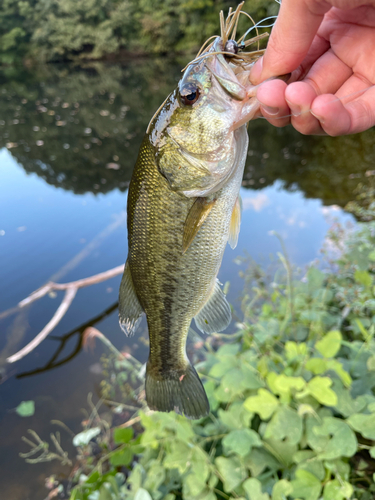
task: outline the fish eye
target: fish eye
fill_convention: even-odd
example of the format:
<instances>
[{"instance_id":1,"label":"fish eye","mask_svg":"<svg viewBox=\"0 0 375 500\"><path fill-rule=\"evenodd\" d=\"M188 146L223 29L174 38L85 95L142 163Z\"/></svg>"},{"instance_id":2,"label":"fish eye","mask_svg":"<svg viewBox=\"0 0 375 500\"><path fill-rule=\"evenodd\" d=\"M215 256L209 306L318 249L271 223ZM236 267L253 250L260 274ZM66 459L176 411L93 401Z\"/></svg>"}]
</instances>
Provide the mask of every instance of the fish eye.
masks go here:
<instances>
[{"instance_id":1,"label":"fish eye","mask_svg":"<svg viewBox=\"0 0 375 500\"><path fill-rule=\"evenodd\" d=\"M200 89L195 85L191 83L188 83L183 86L180 90L180 98L183 104L192 106L198 99L200 95Z\"/></svg>"}]
</instances>

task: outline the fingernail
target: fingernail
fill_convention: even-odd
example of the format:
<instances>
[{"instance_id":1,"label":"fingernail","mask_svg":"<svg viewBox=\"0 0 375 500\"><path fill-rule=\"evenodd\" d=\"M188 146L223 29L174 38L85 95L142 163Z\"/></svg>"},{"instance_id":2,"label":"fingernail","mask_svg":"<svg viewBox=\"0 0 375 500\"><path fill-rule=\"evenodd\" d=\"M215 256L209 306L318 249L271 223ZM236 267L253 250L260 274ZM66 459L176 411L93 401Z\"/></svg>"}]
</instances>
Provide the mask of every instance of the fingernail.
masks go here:
<instances>
[{"instance_id":1,"label":"fingernail","mask_svg":"<svg viewBox=\"0 0 375 500\"><path fill-rule=\"evenodd\" d=\"M294 104L287 100L286 101L291 111L292 116L296 117L301 115L301 108L297 105Z\"/></svg>"},{"instance_id":2,"label":"fingernail","mask_svg":"<svg viewBox=\"0 0 375 500\"><path fill-rule=\"evenodd\" d=\"M262 105L262 109L269 115L273 116L278 114L280 110L280 109L276 107L272 107L264 105Z\"/></svg>"},{"instance_id":3,"label":"fingernail","mask_svg":"<svg viewBox=\"0 0 375 500\"><path fill-rule=\"evenodd\" d=\"M261 80L261 76L263 68L263 57L261 57L261 58L257 60L255 64L252 67L250 71L249 79L251 84L255 85L259 84Z\"/></svg>"},{"instance_id":4,"label":"fingernail","mask_svg":"<svg viewBox=\"0 0 375 500\"><path fill-rule=\"evenodd\" d=\"M324 118L311 111L310 111L313 116L322 124L324 124Z\"/></svg>"}]
</instances>

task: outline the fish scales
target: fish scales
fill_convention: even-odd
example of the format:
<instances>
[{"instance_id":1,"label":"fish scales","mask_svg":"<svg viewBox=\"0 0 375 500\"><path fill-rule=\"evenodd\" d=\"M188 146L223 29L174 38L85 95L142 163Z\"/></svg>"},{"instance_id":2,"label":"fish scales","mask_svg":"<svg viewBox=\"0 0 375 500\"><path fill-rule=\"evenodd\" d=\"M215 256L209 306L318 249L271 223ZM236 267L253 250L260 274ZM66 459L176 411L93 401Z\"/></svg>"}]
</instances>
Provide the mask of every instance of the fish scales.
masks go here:
<instances>
[{"instance_id":1,"label":"fish scales","mask_svg":"<svg viewBox=\"0 0 375 500\"><path fill-rule=\"evenodd\" d=\"M129 188L128 203L128 229L129 247L128 262L139 301L146 314L150 339L149 374L161 379L172 370L176 372L178 379L182 376L189 364L185 351L186 340L191 321L206 301L214 285L228 238L229 227L232 210L238 194L244 168L238 170L231 181L217 195L217 202L186 253L181 253L184 223L195 200L172 191L166 179L160 175L155 162L154 153L147 135L142 144L139 156ZM246 130L239 131L247 138Z\"/></svg>"}]
</instances>

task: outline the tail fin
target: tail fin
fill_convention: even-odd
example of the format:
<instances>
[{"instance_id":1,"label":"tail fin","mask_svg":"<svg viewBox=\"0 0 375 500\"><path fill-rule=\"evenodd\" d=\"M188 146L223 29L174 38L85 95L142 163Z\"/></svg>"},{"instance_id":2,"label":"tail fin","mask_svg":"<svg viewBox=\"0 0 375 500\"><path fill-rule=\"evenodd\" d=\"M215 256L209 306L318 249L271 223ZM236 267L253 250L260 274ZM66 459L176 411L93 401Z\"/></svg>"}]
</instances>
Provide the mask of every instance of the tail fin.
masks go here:
<instances>
[{"instance_id":1,"label":"tail fin","mask_svg":"<svg viewBox=\"0 0 375 500\"><path fill-rule=\"evenodd\" d=\"M150 409L163 412L167 412L174 411L191 419L198 419L208 415L210 410L207 397L201 381L193 366L189 363L185 370L171 371L155 376L150 368L150 362L148 362L147 367L145 387L146 391L146 400Z\"/></svg>"}]
</instances>

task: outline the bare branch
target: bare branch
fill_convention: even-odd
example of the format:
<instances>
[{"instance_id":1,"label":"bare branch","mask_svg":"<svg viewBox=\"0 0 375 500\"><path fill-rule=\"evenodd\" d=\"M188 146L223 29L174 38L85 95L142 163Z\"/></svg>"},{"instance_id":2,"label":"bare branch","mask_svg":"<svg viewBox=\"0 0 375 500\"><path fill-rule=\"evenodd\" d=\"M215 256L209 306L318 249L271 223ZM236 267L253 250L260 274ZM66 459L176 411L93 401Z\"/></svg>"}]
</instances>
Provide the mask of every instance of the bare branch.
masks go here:
<instances>
[{"instance_id":1,"label":"bare branch","mask_svg":"<svg viewBox=\"0 0 375 500\"><path fill-rule=\"evenodd\" d=\"M19 302L18 306L22 308L23 307L41 298L51 291L54 290L66 290L70 288L78 289L84 287L93 285L109 279L120 274L124 271L124 265L121 265L114 268L104 272L94 275L90 277L75 281L63 284L56 283L50 282L45 285L32 293L26 298Z\"/></svg>"},{"instance_id":2,"label":"bare branch","mask_svg":"<svg viewBox=\"0 0 375 500\"><path fill-rule=\"evenodd\" d=\"M56 312L49 322L37 336L27 345L22 349L13 355L7 358L7 363L14 363L28 354L39 345L58 324L67 311L76 295L78 289L105 281L122 273L124 269L124 265L120 265L107 271L79 280L63 284L50 282L32 293L18 304L18 308L22 308L41 298L53 290L66 290L64 298Z\"/></svg>"},{"instance_id":3,"label":"bare branch","mask_svg":"<svg viewBox=\"0 0 375 500\"><path fill-rule=\"evenodd\" d=\"M37 336L28 344L22 349L15 354L7 358L7 362L10 363L17 361L25 356L38 346L48 335L55 327L60 321L67 311L71 304L77 292L77 288L67 288L64 298L58 309L57 309L55 314L49 322Z\"/></svg>"}]
</instances>

